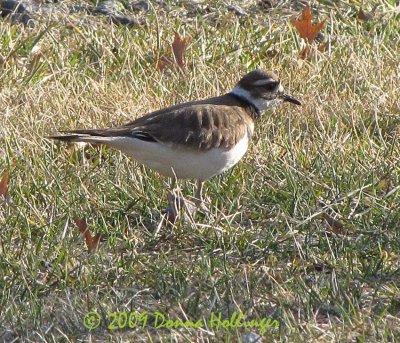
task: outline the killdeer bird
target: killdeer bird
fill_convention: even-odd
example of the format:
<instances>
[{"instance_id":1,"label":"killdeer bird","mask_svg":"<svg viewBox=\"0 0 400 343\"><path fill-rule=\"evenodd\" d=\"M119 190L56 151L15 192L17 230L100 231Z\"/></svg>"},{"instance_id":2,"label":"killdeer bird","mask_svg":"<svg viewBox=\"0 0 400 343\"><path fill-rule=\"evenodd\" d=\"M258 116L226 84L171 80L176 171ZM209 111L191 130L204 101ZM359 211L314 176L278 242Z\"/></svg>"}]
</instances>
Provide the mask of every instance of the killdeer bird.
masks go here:
<instances>
[{"instance_id":1,"label":"killdeer bird","mask_svg":"<svg viewBox=\"0 0 400 343\"><path fill-rule=\"evenodd\" d=\"M275 73L256 70L245 75L230 92L221 96L195 101L180 104L149 113L137 119L119 127L103 129L83 129L62 131L63 135L52 136L48 138L69 142L100 143L119 150L132 157L139 163L147 166L165 176L180 179L192 179L197 180L197 191L195 197L198 205L202 205L202 189L204 181L229 169L236 165L246 152L254 130L254 124L264 111L282 102L288 102L298 105L302 105L300 101L285 93L280 81Z\"/></svg>"}]
</instances>

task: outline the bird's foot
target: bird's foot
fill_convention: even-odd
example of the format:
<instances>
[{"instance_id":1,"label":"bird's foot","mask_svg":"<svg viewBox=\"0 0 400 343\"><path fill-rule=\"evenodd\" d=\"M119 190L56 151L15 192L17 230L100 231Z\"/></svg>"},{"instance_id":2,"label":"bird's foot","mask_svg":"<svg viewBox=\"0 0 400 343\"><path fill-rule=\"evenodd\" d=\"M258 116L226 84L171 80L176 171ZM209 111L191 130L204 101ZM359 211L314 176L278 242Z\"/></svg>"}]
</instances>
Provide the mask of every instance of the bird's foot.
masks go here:
<instances>
[{"instance_id":1,"label":"bird's foot","mask_svg":"<svg viewBox=\"0 0 400 343\"><path fill-rule=\"evenodd\" d=\"M199 210L204 213L210 213L210 211L203 200L204 199L200 199L194 198L192 202L195 207L196 205L196 209Z\"/></svg>"},{"instance_id":2,"label":"bird's foot","mask_svg":"<svg viewBox=\"0 0 400 343\"><path fill-rule=\"evenodd\" d=\"M184 222L188 220L191 216L192 219L198 209L195 203L180 196L177 196L172 192L168 194L168 207L161 213L165 214L169 222L174 223L181 217Z\"/></svg>"}]
</instances>

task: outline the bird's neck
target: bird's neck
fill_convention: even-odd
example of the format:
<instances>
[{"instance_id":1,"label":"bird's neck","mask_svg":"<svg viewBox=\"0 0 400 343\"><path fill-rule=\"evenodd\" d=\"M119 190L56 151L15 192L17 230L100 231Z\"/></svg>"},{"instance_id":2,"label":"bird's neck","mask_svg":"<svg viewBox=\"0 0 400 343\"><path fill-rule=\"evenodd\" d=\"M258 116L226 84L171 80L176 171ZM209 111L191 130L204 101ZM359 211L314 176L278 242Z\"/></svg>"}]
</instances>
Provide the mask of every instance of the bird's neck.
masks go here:
<instances>
[{"instance_id":1,"label":"bird's neck","mask_svg":"<svg viewBox=\"0 0 400 343\"><path fill-rule=\"evenodd\" d=\"M262 104L261 104L255 99L251 96L250 92L246 90L239 86L236 86L229 94L234 97L241 102L244 103L244 107L248 108L250 112L250 116L255 120L259 118L260 117L263 110L264 110Z\"/></svg>"}]
</instances>

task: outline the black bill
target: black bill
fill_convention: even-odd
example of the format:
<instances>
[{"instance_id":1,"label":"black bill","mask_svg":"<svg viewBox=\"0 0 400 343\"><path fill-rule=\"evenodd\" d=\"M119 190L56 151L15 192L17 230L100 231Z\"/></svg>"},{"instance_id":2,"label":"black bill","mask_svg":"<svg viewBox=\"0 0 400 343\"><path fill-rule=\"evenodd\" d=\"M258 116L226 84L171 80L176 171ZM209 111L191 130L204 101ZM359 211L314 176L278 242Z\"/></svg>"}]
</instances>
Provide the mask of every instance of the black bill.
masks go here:
<instances>
[{"instance_id":1,"label":"black bill","mask_svg":"<svg viewBox=\"0 0 400 343\"><path fill-rule=\"evenodd\" d=\"M297 105L302 105L302 103L298 100L294 98L289 95L283 95L283 100Z\"/></svg>"}]
</instances>

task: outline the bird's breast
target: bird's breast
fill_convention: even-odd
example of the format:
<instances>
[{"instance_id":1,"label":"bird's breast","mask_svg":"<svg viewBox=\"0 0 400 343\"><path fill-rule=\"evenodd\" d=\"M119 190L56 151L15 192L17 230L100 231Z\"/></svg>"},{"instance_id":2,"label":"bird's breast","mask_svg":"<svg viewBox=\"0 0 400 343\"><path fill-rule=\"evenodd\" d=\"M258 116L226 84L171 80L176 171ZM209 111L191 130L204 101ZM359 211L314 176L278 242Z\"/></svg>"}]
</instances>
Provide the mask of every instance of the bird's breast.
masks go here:
<instances>
[{"instance_id":1,"label":"bird's breast","mask_svg":"<svg viewBox=\"0 0 400 343\"><path fill-rule=\"evenodd\" d=\"M206 180L231 168L238 163L247 151L249 140L247 131L240 140L233 146L229 148L219 147L206 150L202 150L183 147L179 147L158 142L149 142L131 138L122 138L114 142L114 146L133 158L139 163L144 165L156 171L165 176L174 177L181 179L189 179Z\"/></svg>"}]
</instances>

